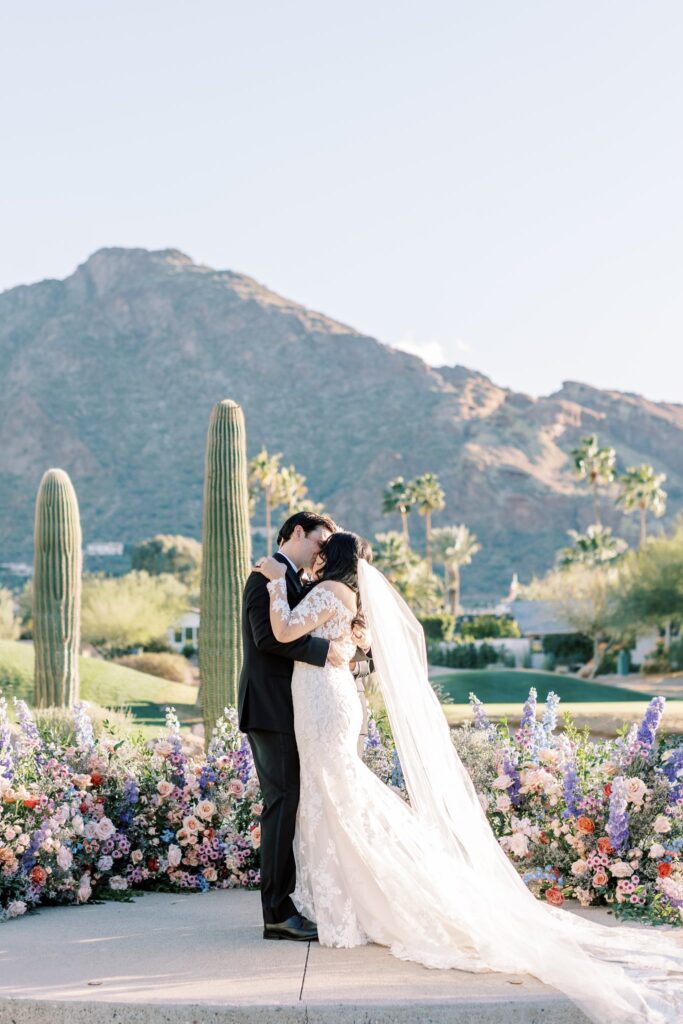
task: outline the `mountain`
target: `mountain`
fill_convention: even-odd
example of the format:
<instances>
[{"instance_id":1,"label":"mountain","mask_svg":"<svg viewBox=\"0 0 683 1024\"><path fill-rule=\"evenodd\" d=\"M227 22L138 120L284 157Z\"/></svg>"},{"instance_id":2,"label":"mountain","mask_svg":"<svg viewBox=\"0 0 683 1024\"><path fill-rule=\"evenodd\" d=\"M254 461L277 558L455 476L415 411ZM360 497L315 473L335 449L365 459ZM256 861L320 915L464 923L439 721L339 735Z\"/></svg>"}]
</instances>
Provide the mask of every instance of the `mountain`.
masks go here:
<instances>
[{"instance_id":1,"label":"mountain","mask_svg":"<svg viewBox=\"0 0 683 1024\"><path fill-rule=\"evenodd\" d=\"M368 534L399 526L396 520L381 515L381 490L392 476L437 472L447 495L447 510L435 516L435 525L466 521L484 547L463 574L464 594L471 601L505 593L513 570L524 580L549 566L569 527L582 528L591 521L591 500L572 474L569 453L583 435L593 432L617 449L621 466L648 461L668 475L669 521L683 505L683 407L567 381L558 392L538 399L500 387L482 374L461 366L436 368L282 297L243 275L199 265L179 251L110 248L97 251L68 278L17 287L0 294L0 560L31 560L33 501L44 469L57 465L70 472L79 496L85 540L133 543L156 532L200 534L204 443L210 410L216 401L229 396L245 409L250 456L262 446L281 452L307 476L311 496L324 502L340 523ZM605 498L605 519L629 540L636 540L636 523L623 518ZM421 537L423 524L414 513L413 537Z\"/></svg>"}]
</instances>

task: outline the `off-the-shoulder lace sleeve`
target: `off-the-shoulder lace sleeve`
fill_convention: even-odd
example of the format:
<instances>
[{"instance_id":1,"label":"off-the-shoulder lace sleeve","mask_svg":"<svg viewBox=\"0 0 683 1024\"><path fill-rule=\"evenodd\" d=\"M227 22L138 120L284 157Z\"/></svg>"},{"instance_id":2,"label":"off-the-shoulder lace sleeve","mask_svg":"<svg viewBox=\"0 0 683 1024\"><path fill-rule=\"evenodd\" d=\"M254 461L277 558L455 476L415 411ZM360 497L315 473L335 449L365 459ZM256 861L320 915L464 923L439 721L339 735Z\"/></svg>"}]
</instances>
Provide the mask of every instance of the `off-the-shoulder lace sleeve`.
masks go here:
<instances>
[{"instance_id":1,"label":"off-the-shoulder lace sleeve","mask_svg":"<svg viewBox=\"0 0 683 1024\"><path fill-rule=\"evenodd\" d=\"M268 582L267 586L270 596L270 616L273 633L278 641L285 642L293 640L312 632L315 628L328 620L339 608L341 602L329 589L319 586L314 587L295 608L290 609L287 597L286 581L283 577Z\"/></svg>"}]
</instances>

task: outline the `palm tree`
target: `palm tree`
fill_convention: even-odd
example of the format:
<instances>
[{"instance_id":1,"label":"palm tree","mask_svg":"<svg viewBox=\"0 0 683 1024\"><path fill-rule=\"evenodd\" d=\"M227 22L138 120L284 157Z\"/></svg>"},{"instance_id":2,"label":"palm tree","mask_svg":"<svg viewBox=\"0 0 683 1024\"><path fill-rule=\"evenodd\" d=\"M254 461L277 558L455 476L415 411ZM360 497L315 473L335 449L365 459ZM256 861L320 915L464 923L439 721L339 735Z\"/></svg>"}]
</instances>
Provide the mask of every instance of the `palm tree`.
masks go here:
<instances>
[{"instance_id":1,"label":"palm tree","mask_svg":"<svg viewBox=\"0 0 683 1024\"><path fill-rule=\"evenodd\" d=\"M593 494L595 521L599 526L601 522L598 488L602 484L608 484L612 482L615 476L616 454L612 447L599 447L597 435L594 434L583 438L579 447L572 450L574 468L580 479L587 481Z\"/></svg>"},{"instance_id":2,"label":"palm tree","mask_svg":"<svg viewBox=\"0 0 683 1024\"><path fill-rule=\"evenodd\" d=\"M657 474L651 465L643 464L639 467L633 466L628 467L626 473L619 478L621 492L615 504L621 505L625 514L629 514L637 510L640 516L640 546L645 543L647 531L647 515L650 511L657 519L665 513L667 492L661 486L666 479L666 473Z\"/></svg>"},{"instance_id":3,"label":"palm tree","mask_svg":"<svg viewBox=\"0 0 683 1024\"><path fill-rule=\"evenodd\" d=\"M398 511L401 517L403 533L406 543L410 541L409 535L408 516L410 509L415 503L415 497L412 483L406 481L400 476L389 482L383 494L383 501L382 510L383 514L392 514Z\"/></svg>"},{"instance_id":4,"label":"palm tree","mask_svg":"<svg viewBox=\"0 0 683 1024\"><path fill-rule=\"evenodd\" d=\"M431 571L430 537L431 533L431 518L434 511L442 510L445 506L445 495L436 475L431 473L426 473L414 480L411 485L414 501L417 506L419 514L425 516L425 558Z\"/></svg>"},{"instance_id":5,"label":"palm tree","mask_svg":"<svg viewBox=\"0 0 683 1024\"><path fill-rule=\"evenodd\" d=\"M444 568L446 587L451 607L451 611L454 616L458 616L460 601L460 571L462 566L470 564L474 555L482 549L476 537L464 524L460 524L434 529L431 534L432 548L435 558Z\"/></svg>"},{"instance_id":6,"label":"palm tree","mask_svg":"<svg viewBox=\"0 0 683 1024\"><path fill-rule=\"evenodd\" d=\"M572 546L561 549L558 556L558 565L563 568L578 564L594 566L609 562L623 554L627 548L626 542L622 538L613 537L611 528L597 524L588 525L586 533L582 534L574 530L567 531L573 542Z\"/></svg>"},{"instance_id":7,"label":"palm tree","mask_svg":"<svg viewBox=\"0 0 683 1024\"><path fill-rule=\"evenodd\" d=\"M374 563L387 577L416 614L426 614L434 612L441 604L442 588L440 579L431 572L425 560L420 558L408 545L403 534L397 531L376 534L374 549Z\"/></svg>"},{"instance_id":8,"label":"palm tree","mask_svg":"<svg viewBox=\"0 0 683 1024\"><path fill-rule=\"evenodd\" d=\"M280 471L275 490L273 505L282 504L286 507L289 515L300 509L308 491L305 481L306 477L302 474L298 473L292 464L288 467L283 467Z\"/></svg>"},{"instance_id":9,"label":"palm tree","mask_svg":"<svg viewBox=\"0 0 683 1024\"><path fill-rule=\"evenodd\" d=\"M266 534L266 550L269 555L272 550L272 528L271 517L272 509L282 503L278 493L281 475L280 461L282 453L270 455L264 447L251 461L249 467L249 478L250 492L254 500L259 491L263 492L265 508Z\"/></svg>"}]
</instances>

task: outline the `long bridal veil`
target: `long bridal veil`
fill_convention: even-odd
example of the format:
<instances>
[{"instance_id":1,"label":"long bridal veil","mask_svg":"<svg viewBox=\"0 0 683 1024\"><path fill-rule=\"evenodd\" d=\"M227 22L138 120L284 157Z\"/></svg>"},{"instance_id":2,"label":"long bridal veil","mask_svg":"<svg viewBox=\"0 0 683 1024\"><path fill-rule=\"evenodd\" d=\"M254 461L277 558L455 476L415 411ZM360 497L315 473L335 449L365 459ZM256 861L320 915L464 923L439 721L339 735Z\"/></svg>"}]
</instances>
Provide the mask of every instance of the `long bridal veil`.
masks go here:
<instances>
[{"instance_id":1,"label":"long bridal veil","mask_svg":"<svg viewBox=\"0 0 683 1024\"><path fill-rule=\"evenodd\" d=\"M528 973L564 992L590 1019L603 1024L670 1024L683 1020L683 950L671 933L657 934L637 927L600 925L540 901L532 895L499 844L487 820L469 776L454 747L443 711L429 681L424 634L418 621L388 580L365 560L359 560L359 594L371 634L373 659L406 783L411 806L421 828L429 832L439 849L440 883L445 890L455 887L463 911L458 930L469 927L476 956L474 969ZM444 907L428 906L437 926ZM406 951L407 958L420 960L420 950ZM419 874L414 882L420 896Z\"/></svg>"}]
</instances>

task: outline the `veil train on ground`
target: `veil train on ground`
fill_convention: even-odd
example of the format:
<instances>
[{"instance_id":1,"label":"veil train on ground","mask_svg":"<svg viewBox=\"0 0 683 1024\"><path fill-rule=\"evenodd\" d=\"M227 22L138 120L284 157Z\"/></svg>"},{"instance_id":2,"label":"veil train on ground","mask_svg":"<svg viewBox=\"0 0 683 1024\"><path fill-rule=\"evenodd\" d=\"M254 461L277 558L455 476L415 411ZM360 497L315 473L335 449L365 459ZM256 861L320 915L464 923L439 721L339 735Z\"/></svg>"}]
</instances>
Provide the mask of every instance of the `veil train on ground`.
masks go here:
<instances>
[{"instance_id":1,"label":"veil train on ground","mask_svg":"<svg viewBox=\"0 0 683 1024\"><path fill-rule=\"evenodd\" d=\"M372 638L373 659L405 780L411 806L421 826L432 834L442 871L441 886L457 888L457 901L462 908L461 931L469 925L477 969L531 974L568 995L589 1018L601 1024L672 1024L683 1020L683 948L670 933L656 934L639 928L601 925L539 901L529 890L499 844L487 820L469 776L454 747L443 711L430 683L423 629L405 602L380 571L361 558L358 570L360 599ZM406 958L420 960L420 949L403 951ZM437 922L444 908L429 904ZM433 960L426 952L421 962ZM414 883L419 888L419 872Z\"/></svg>"}]
</instances>

